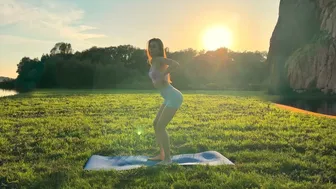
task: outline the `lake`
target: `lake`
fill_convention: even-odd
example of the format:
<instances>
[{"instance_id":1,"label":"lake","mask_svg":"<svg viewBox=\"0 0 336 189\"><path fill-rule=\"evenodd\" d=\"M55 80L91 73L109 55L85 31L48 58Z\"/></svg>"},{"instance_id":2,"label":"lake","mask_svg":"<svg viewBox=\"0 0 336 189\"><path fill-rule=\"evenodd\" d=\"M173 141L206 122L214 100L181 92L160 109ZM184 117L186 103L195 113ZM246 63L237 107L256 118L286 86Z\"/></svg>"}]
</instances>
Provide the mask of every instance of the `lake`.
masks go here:
<instances>
[{"instance_id":1,"label":"lake","mask_svg":"<svg viewBox=\"0 0 336 189\"><path fill-rule=\"evenodd\" d=\"M312 100L300 99L284 99L282 100L277 102L277 103L285 105L290 106L301 109L313 112L318 113L329 115L336 116L336 101L335 99L331 99L327 100L321 99L317 100L317 99Z\"/></svg>"},{"instance_id":2,"label":"lake","mask_svg":"<svg viewBox=\"0 0 336 189\"><path fill-rule=\"evenodd\" d=\"M0 89L0 97L9 96L13 95L18 94L18 92L11 90L4 90Z\"/></svg>"}]
</instances>

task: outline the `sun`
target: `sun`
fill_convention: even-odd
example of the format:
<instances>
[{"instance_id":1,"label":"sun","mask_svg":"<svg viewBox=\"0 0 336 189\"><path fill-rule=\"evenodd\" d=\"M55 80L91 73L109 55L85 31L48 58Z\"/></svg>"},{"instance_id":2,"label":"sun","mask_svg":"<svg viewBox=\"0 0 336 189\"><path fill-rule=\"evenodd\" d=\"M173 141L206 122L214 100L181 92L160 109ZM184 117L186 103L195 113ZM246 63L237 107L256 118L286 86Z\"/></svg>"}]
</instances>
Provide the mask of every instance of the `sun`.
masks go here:
<instances>
[{"instance_id":1,"label":"sun","mask_svg":"<svg viewBox=\"0 0 336 189\"><path fill-rule=\"evenodd\" d=\"M204 34L203 35L203 45L206 50L215 50L222 47L230 48L232 44L232 35L230 31L230 30L225 27L221 26L216 26L214 27L208 28Z\"/></svg>"}]
</instances>

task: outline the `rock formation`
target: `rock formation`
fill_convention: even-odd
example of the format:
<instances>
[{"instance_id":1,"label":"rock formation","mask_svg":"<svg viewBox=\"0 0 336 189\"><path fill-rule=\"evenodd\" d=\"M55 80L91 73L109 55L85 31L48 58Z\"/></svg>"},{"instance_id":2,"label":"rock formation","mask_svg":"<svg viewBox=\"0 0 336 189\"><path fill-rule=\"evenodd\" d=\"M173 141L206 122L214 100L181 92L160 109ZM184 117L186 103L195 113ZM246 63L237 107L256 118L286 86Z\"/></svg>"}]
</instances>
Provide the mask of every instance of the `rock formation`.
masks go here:
<instances>
[{"instance_id":1,"label":"rock formation","mask_svg":"<svg viewBox=\"0 0 336 189\"><path fill-rule=\"evenodd\" d=\"M270 79L269 92L275 94L285 93L289 90L300 91L314 91L318 90L327 93L336 93L336 0L281 0L280 4L278 20L270 41L269 53L267 58L270 68Z\"/></svg>"}]
</instances>

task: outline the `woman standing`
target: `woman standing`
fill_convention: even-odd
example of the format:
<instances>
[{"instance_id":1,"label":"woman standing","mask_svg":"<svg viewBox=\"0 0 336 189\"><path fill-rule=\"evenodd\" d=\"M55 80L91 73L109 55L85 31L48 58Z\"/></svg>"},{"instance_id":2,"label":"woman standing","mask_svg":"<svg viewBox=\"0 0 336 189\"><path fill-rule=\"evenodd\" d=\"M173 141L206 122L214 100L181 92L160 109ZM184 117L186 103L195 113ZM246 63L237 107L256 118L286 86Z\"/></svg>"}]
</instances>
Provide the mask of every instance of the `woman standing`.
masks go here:
<instances>
[{"instance_id":1,"label":"woman standing","mask_svg":"<svg viewBox=\"0 0 336 189\"><path fill-rule=\"evenodd\" d=\"M171 85L170 72L178 68L179 67L179 63L171 59L168 59L164 50L164 46L161 40L157 38L154 38L148 41L147 55L149 63L151 67L149 71L149 75L155 88L158 89L161 95L165 99L159 110L153 123L155 131L156 140L159 145L160 149L160 154L156 156L148 159L151 160L162 160L157 164L168 164L172 162L170 152L170 142L166 127L173 118L176 112L182 104L183 100L183 96L182 93Z\"/></svg>"}]
</instances>

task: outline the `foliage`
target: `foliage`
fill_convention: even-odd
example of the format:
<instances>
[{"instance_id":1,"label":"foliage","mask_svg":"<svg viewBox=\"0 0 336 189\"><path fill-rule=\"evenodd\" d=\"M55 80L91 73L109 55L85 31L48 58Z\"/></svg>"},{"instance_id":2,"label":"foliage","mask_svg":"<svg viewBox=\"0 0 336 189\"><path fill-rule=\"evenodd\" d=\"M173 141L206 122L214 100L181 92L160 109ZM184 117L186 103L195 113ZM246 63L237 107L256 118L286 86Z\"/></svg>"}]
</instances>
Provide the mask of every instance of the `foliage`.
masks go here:
<instances>
[{"instance_id":1,"label":"foliage","mask_svg":"<svg viewBox=\"0 0 336 189\"><path fill-rule=\"evenodd\" d=\"M113 46L104 48L93 47L83 51L74 53L69 43L58 43L50 50L50 54L43 54L40 60L36 58L32 59L24 56L18 65L16 83L15 87L22 91L28 91L37 88L88 88L92 89L96 88L142 88L139 86L151 87L151 82L148 76L149 65L147 61L146 53L145 49L141 49L130 45ZM225 48L221 48L214 51L197 51L192 48L174 52L169 52L167 47L167 56L178 61L181 65L180 68L171 74L173 83L178 89L238 89L247 90L252 88L260 89L267 76L267 66L265 62L265 52L235 52Z\"/></svg>"},{"instance_id":2,"label":"foliage","mask_svg":"<svg viewBox=\"0 0 336 189\"><path fill-rule=\"evenodd\" d=\"M13 89L14 87L15 89L15 80L13 79L5 79L1 81L0 84L0 89L9 90Z\"/></svg>"}]
</instances>

